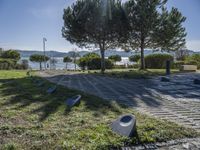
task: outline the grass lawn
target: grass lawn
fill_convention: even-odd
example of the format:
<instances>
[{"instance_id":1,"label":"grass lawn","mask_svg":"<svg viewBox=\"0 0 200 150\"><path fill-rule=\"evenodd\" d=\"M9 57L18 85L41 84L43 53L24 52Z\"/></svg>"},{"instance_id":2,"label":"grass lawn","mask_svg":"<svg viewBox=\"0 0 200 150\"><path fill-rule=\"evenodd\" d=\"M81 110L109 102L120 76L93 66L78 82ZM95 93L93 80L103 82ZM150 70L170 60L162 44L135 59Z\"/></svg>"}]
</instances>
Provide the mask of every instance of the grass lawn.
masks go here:
<instances>
[{"instance_id":1,"label":"grass lawn","mask_svg":"<svg viewBox=\"0 0 200 150\"><path fill-rule=\"evenodd\" d=\"M71 109L67 108L65 104L66 99L76 94L80 94L81 92L64 88L60 85L58 90L53 95L46 94L46 89L52 84L46 81L46 85L42 87L38 87L32 82L30 78L26 77L26 72L22 71L0 71L0 149L43 149L41 150L50 149L107 149L115 147L115 148L126 145L132 145L140 143L145 143L190 137L198 137L200 134L193 130L182 127L170 122L158 120L139 113L130 108L127 108L116 103L105 101L97 97L90 95L85 95L82 93L83 97L80 105ZM120 115L125 113L131 113L137 116L137 130L138 136L134 138L127 138L113 133L109 127L110 123Z\"/></svg>"},{"instance_id":2,"label":"grass lawn","mask_svg":"<svg viewBox=\"0 0 200 150\"><path fill-rule=\"evenodd\" d=\"M104 76L107 76L119 78L129 78L127 79L136 78L142 78L146 79L144 78L149 78L153 76L156 76L165 75L165 69L150 69L146 70L130 69L112 69L110 70L106 70ZM171 72L172 74L176 73L180 73L180 71L175 69L172 69ZM91 71L91 73L95 73L101 75L103 75L99 72L101 71Z\"/></svg>"}]
</instances>

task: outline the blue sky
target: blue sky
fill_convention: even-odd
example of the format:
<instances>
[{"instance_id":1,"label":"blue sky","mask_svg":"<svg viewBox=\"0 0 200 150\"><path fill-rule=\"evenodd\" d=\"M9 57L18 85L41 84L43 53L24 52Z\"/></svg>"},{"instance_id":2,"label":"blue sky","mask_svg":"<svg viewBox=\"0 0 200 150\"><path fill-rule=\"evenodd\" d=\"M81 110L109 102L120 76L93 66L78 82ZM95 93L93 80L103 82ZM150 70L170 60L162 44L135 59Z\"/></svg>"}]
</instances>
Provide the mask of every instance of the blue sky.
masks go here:
<instances>
[{"instance_id":1,"label":"blue sky","mask_svg":"<svg viewBox=\"0 0 200 150\"><path fill-rule=\"evenodd\" d=\"M76 0L0 0L0 47L7 49L11 48L15 49L34 50L42 50L42 38L45 37L47 38L47 50L69 51L76 47L75 45L72 45L64 39L62 37L61 33L61 29L63 25L62 14L63 16L63 9L72 4ZM183 14L187 19L184 25L186 28L188 34L187 39L187 48L194 50L200 50L200 0L168 0L168 5L169 10L173 6L178 8Z\"/></svg>"}]
</instances>

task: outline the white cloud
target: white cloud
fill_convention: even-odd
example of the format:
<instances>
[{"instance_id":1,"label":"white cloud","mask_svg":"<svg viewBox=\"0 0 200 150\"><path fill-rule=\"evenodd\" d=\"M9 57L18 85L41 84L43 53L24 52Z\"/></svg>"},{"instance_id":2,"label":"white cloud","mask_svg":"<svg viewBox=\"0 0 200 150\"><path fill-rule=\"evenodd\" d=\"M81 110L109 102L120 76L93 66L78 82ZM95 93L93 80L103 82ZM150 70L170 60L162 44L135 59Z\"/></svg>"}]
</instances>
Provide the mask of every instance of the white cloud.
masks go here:
<instances>
[{"instance_id":1,"label":"white cloud","mask_svg":"<svg viewBox=\"0 0 200 150\"><path fill-rule=\"evenodd\" d=\"M200 51L200 40L188 40L186 45L189 50Z\"/></svg>"}]
</instances>

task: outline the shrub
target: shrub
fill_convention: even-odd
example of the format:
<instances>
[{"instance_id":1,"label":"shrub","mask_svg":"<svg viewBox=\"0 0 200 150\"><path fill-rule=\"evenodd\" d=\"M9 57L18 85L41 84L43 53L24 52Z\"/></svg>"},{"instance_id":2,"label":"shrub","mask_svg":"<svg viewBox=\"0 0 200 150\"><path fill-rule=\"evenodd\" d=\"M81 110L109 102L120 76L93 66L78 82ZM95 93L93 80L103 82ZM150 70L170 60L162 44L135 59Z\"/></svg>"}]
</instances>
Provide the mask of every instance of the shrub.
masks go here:
<instances>
[{"instance_id":1,"label":"shrub","mask_svg":"<svg viewBox=\"0 0 200 150\"><path fill-rule=\"evenodd\" d=\"M190 61L186 61L185 64L186 65L198 65L198 62L194 60L188 60Z\"/></svg>"},{"instance_id":2,"label":"shrub","mask_svg":"<svg viewBox=\"0 0 200 150\"><path fill-rule=\"evenodd\" d=\"M133 68L137 69L140 68L140 64L133 64Z\"/></svg>"},{"instance_id":3,"label":"shrub","mask_svg":"<svg viewBox=\"0 0 200 150\"><path fill-rule=\"evenodd\" d=\"M14 50L10 50L6 51L3 51L1 55L1 58L10 59L12 59L18 61L20 58L20 53Z\"/></svg>"},{"instance_id":4,"label":"shrub","mask_svg":"<svg viewBox=\"0 0 200 150\"><path fill-rule=\"evenodd\" d=\"M1 57L0 62L0 70L5 70L18 69L23 70L28 69L28 65L27 62L26 62L22 60L22 63L21 64L17 63L16 62L15 60L11 59L2 59Z\"/></svg>"},{"instance_id":5,"label":"shrub","mask_svg":"<svg viewBox=\"0 0 200 150\"><path fill-rule=\"evenodd\" d=\"M197 65L198 69L200 69L200 54L194 54L192 55L187 57L185 61L185 64L192 65Z\"/></svg>"},{"instance_id":6,"label":"shrub","mask_svg":"<svg viewBox=\"0 0 200 150\"><path fill-rule=\"evenodd\" d=\"M98 54L94 53L88 53L86 54L82 57L93 58L100 58L100 56Z\"/></svg>"},{"instance_id":7,"label":"shrub","mask_svg":"<svg viewBox=\"0 0 200 150\"><path fill-rule=\"evenodd\" d=\"M86 66L89 70L93 70L100 69L101 67L101 59L99 55L95 53L89 53L83 56L83 57L79 59L77 63L79 67L83 70L85 70ZM106 69L111 69L113 66L112 62L110 60L106 59L105 60L105 65Z\"/></svg>"},{"instance_id":8,"label":"shrub","mask_svg":"<svg viewBox=\"0 0 200 150\"><path fill-rule=\"evenodd\" d=\"M101 69L101 58L93 58L89 60L87 64L88 69L90 70L94 70ZM105 60L105 68L107 69L111 69L113 66L112 62L110 60L106 59Z\"/></svg>"},{"instance_id":9,"label":"shrub","mask_svg":"<svg viewBox=\"0 0 200 150\"><path fill-rule=\"evenodd\" d=\"M168 60L173 61L173 56L169 54L149 54L151 55L147 55L145 58L145 62L146 68L155 69L162 69L166 67L166 61Z\"/></svg>"},{"instance_id":10,"label":"shrub","mask_svg":"<svg viewBox=\"0 0 200 150\"><path fill-rule=\"evenodd\" d=\"M114 62L118 62L121 61L121 56L119 55L111 55L113 56L109 56L108 59Z\"/></svg>"},{"instance_id":11,"label":"shrub","mask_svg":"<svg viewBox=\"0 0 200 150\"><path fill-rule=\"evenodd\" d=\"M128 68L124 65L114 65L113 68L118 69L123 69Z\"/></svg>"},{"instance_id":12,"label":"shrub","mask_svg":"<svg viewBox=\"0 0 200 150\"><path fill-rule=\"evenodd\" d=\"M16 63L16 61L11 59L0 59L0 70L6 70L15 69Z\"/></svg>"},{"instance_id":13,"label":"shrub","mask_svg":"<svg viewBox=\"0 0 200 150\"><path fill-rule=\"evenodd\" d=\"M129 61L132 62L138 62L140 59L141 58L140 55L133 55L129 57Z\"/></svg>"},{"instance_id":14,"label":"shrub","mask_svg":"<svg viewBox=\"0 0 200 150\"><path fill-rule=\"evenodd\" d=\"M175 69L180 69L181 66L185 64L185 62L183 61L176 61L178 62L174 62L172 65L172 68Z\"/></svg>"},{"instance_id":15,"label":"shrub","mask_svg":"<svg viewBox=\"0 0 200 150\"><path fill-rule=\"evenodd\" d=\"M87 67L87 62L85 57L83 57L79 59L77 63L79 67L83 70L85 70L86 65Z\"/></svg>"}]
</instances>

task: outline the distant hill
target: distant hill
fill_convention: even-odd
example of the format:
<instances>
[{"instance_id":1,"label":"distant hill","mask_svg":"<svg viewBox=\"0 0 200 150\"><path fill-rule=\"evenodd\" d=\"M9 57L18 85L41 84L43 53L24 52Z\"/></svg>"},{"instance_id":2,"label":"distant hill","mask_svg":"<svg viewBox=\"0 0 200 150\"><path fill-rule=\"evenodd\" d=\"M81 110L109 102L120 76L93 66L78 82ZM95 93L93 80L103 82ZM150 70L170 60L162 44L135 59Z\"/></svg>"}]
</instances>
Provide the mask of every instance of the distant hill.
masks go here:
<instances>
[{"instance_id":1,"label":"distant hill","mask_svg":"<svg viewBox=\"0 0 200 150\"><path fill-rule=\"evenodd\" d=\"M20 52L21 57L29 57L34 54L37 54L42 55L45 53L42 51L34 50L30 51L22 50L18 50L19 54ZM46 51L46 55L52 57L50 56L59 57L63 57L67 55L67 53L55 51Z\"/></svg>"},{"instance_id":2,"label":"distant hill","mask_svg":"<svg viewBox=\"0 0 200 150\"><path fill-rule=\"evenodd\" d=\"M106 50L108 51L105 51L105 57L108 57L112 55L120 55L122 57L128 57L137 53L134 51L127 52L123 51L110 50ZM70 56L71 52L60 52L53 50L51 51L46 51L46 55L50 57L61 57ZM21 57L29 57L33 54L38 54L42 55L44 54L43 51L33 50L32 51L18 50L19 54L20 52ZM94 52L100 55L100 50L95 50L97 51L80 51L78 52L80 56L82 56L90 52ZM151 50L145 50L145 55L147 55L153 53L161 53L159 52L154 52ZM195 52L191 50L189 50L190 55L191 54L196 53L200 53L200 52ZM171 52L171 54L174 54L174 52Z\"/></svg>"}]
</instances>

